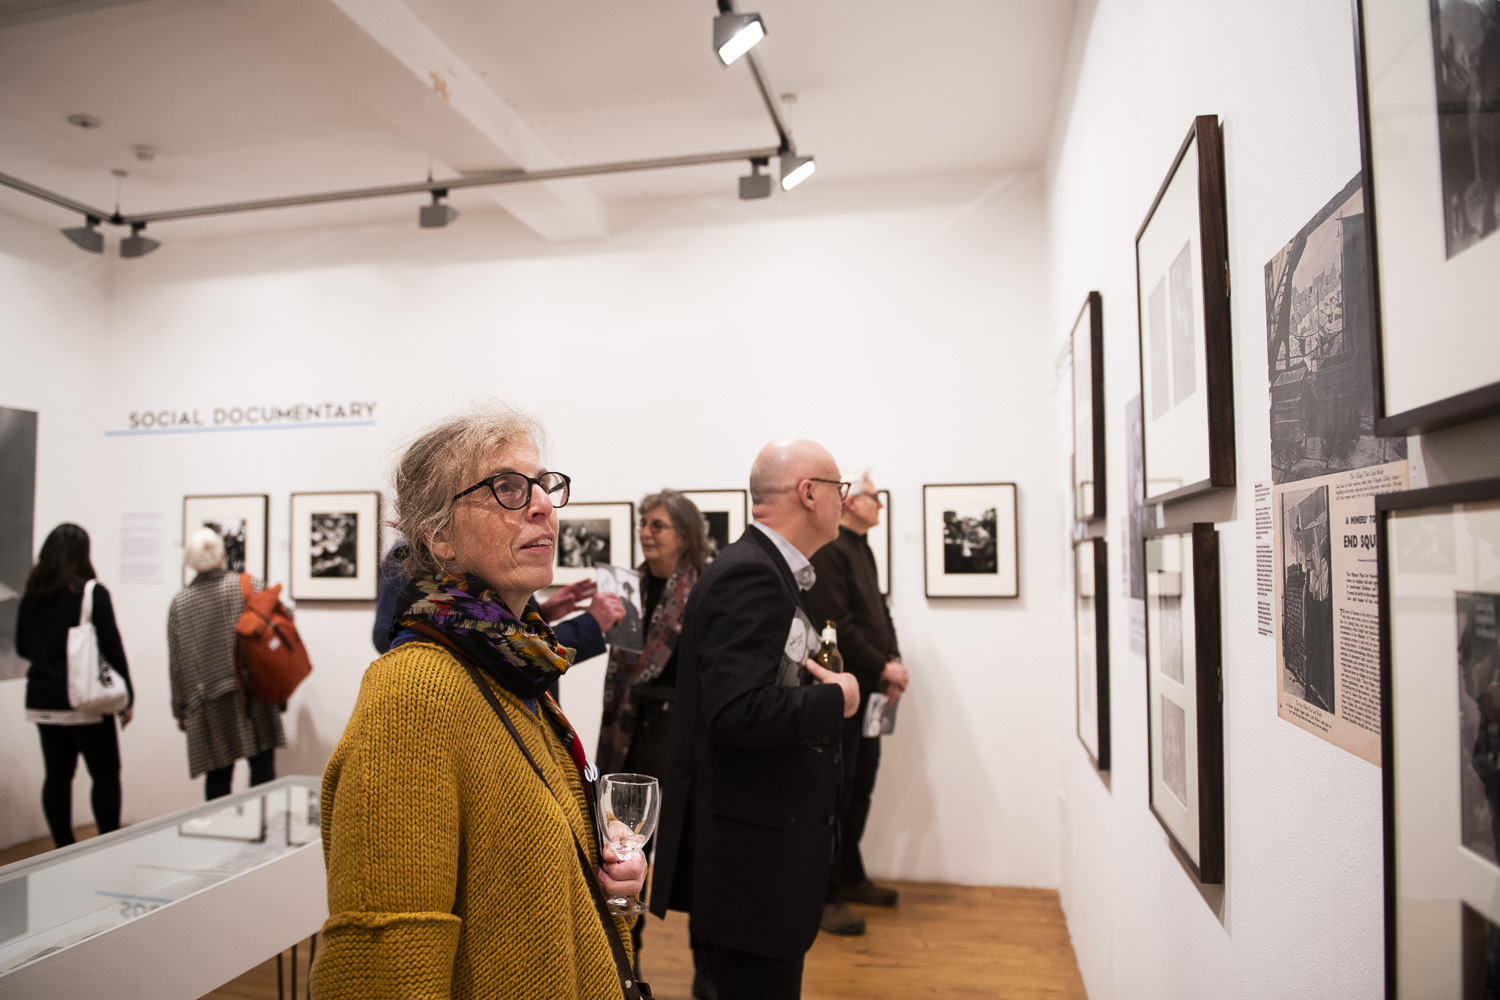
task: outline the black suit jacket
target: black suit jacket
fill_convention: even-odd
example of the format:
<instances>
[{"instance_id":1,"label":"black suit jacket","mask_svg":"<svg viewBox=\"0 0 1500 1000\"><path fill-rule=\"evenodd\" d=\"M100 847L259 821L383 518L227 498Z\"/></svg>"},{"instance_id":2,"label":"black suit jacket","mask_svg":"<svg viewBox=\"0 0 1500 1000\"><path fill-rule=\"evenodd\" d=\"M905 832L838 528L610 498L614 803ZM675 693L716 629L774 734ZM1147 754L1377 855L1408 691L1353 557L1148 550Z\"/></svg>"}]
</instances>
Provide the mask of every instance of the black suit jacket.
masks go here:
<instances>
[{"instance_id":1,"label":"black suit jacket","mask_svg":"<svg viewBox=\"0 0 1500 1000\"><path fill-rule=\"evenodd\" d=\"M678 676L670 768L665 785L650 909L660 917L669 908L690 910L696 937L774 959L803 956L816 937L827 890L839 776L843 694L837 684L797 686L794 665L785 654L794 625L810 628L801 594L783 557L769 538L753 525L706 569L690 594L678 647ZM815 631L807 653L817 652Z\"/></svg>"}]
</instances>

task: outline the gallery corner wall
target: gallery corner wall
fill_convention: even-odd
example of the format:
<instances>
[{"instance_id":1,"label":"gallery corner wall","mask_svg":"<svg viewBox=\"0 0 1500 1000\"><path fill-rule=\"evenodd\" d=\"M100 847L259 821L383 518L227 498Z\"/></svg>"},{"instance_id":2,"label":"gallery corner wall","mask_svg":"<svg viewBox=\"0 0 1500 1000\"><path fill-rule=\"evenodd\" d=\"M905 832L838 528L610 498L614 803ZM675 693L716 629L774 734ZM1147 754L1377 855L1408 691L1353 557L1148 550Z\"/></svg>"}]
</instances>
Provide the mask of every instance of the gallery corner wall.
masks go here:
<instances>
[{"instance_id":1,"label":"gallery corner wall","mask_svg":"<svg viewBox=\"0 0 1500 1000\"><path fill-rule=\"evenodd\" d=\"M1089 290L1101 291L1104 311L1109 570L1112 768L1098 773L1075 733L1073 669L1066 662L1057 718L1063 798L1061 895L1085 985L1093 998L1304 997L1367 998L1384 992L1381 769L1278 718L1275 640L1257 633L1253 489L1271 478L1265 265L1361 170L1352 23L1347 0L1276 0L1259 4L1206 4L1183 0L1100 0L1081 5L1046 173L1051 286L1050 335L1059 351ZM1131 646L1122 561L1126 534L1125 408L1139 390L1135 236L1195 115L1217 115L1223 128L1230 274L1237 488L1165 507L1165 522L1217 521L1221 568L1226 872L1223 885L1198 886L1148 808L1145 661ZM1412 486L1497 474L1500 420L1493 419L1410 441ZM1068 428L1067 404L1055 401L1059 429ZM1056 594L1060 609L1071 609L1070 592Z\"/></svg>"},{"instance_id":2,"label":"gallery corner wall","mask_svg":"<svg viewBox=\"0 0 1500 1000\"><path fill-rule=\"evenodd\" d=\"M441 232L378 226L191 241L170 239L149 258L116 264L99 293L98 348L79 357L97 389L45 461L52 470L74 442L94 457L114 488L79 514L94 532L99 572L115 592L140 697L136 721L123 736L126 820L156 816L200 797L168 709L164 620L177 580L182 496L207 493L269 493L271 579L287 579L290 493L384 488L393 456L423 425L489 393L535 411L548 430L551 464L573 475L577 501L634 500L667 484L696 489L743 488L754 452L769 438L797 434L824 441L852 471L867 467L892 494L893 612L914 681L886 750L865 845L872 874L979 884L1058 884L1057 735L1049 721L1059 688L1057 634L1065 619L1050 597L1061 585L1052 438L1045 422L1050 364L1042 177L1036 172L799 189L799 202L741 203L717 199L623 211L609 241L542 245L499 216L470 215ZM1020 487L1020 598L926 600L922 575L921 484L1004 480ZM316 671L292 700L281 773L318 771L341 732L371 652L369 607L304 604L297 613ZM217 408L375 401L374 422L328 428L104 436L147 410L185 411L212 425ZM3 726L8 816L1 842L41 835L40 760L31 726ZM161 582L119 584L121 515L156 512L164 519ZM596 741L603 659L582 663L563 682L564 705L589 747ZM0 218L0 232L60 248L45 264L58 275L85 259L52 232ZM65 487L53 475L37 508L38 537L63 515ZM19 718L21 684L4 682L0 709ZM79 775L75 817L86 823L86 776ZM74 377L53 358L60 388Z\"/></svg>"}]
</instances>

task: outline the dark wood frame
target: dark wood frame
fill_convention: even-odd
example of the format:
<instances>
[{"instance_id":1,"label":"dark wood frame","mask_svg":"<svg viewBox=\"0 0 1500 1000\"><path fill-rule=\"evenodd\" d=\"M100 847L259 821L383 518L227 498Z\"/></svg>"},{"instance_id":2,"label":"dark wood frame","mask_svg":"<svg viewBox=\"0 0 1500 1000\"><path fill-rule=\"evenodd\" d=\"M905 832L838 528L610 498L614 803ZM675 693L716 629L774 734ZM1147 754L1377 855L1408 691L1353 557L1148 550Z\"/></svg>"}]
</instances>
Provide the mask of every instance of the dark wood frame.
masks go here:
<instances>
[{"instance_id":1,"label":"dark wood frame","mask_svg":"<svg viewBox=\"0 0 1500 1000\"><path fill-rule=\"evenodd\" d=\"M1500 381L1472 389L1396 414L1387 414L1384 393L1384 325L1381 308L1378 225L1374 191L1376 179L1373 169L1373 131L1370 125L1369 86L1365 48L1365 23L1362 0L1352 0L1357 103L1369 267L1373 299L1373 322L1375 433L1382 436L1399 436L1430 432L1500 413Z\"/></svg>"},{"instance_id":2,"label":"dark wood frame","mask_svg":"<svg viewBox=\"0 0 1500 1000\"><path fill-rule=\"evenodd\" d=\"M1233 368L1230 326L1230 282L1227 246L1227 220L1222 132L1216 115L1196 116L1136 236L1136 286L1140 384L1143 404L1142 425L1142 468L1149 471L1148 446L1150 420L1145 409L1144 314L1140 290L1139 244L1186 154L1195 141L1198 154L1199 238L1203 286L1202 319L1208 428L1209 478L1147 499L1147 504L1158 504L1236 485ZM1149 473L1143 476L1143 489L1149 489Z\"/></svg>"},{"instance_id":3,"label":"dark wood frame","mask_svg":"<svg viewBox=\"0 0 1500 1000\"><path fill-rule=\"evenodd\" d=\"M1391 572L1389 562L1388 525L1391 512L1500 500L1500 477L1483 480L1376 495L1377 560L1380 661L1382 796L1385 967L1386 997L1393 1000L1397 997L1397 927L1395 789L1395 741L1392 677L1390 584Z\"/></svg>"},{"instance_id":4,"label":"dark wood frame","mask_svg":"<svg viewBox=\"0 0 1500 1000\"><path fill-rule=\"evenodd\" d=\"M293 601L304 602L348 601L375 601L378 597L380 563L383 557L381 508L383 504L383 497L379 490L330 490L326 491L302 491L291 493L288 499L289 530L287 547L289 562L287 582L288 595ZM295 532L298 526L295 519L296 498L300 496L325 496L329 495L373 495L375 499L375 571L372 579L374 591L369 596L338 598L301 596L294 590L298 575L289 563L295 550Z\"/></svg>"},{"instance_id":5,"label":"dark wood frame","mask_svg":"<svg viewBox=\"0 0 1500 1000\"><path fill-rule=\"evenodd\" d=\"M268 579L270 574L269 551L270 525L269 516L269 494L197 494L193 495L184 495L182 507L183 547L187 545L187 513L189 501L211 499L249 499L260 498L262 505L262 513L264 529L264 535L262 551L262 562L265 567L265 575ZM186 586L186 567L181 568L181 575Z\"/></svg>"},{"instance_id":6,"label":"dark wood frame","mask_svg":"<svg viewBox=\"0 0 1500 1000\"><path fill-rule=\"evenodd\" d=\"M1095 587L1094 599L1095 643L1095 662L1092 666L1096 676L1097 757L1090 753L1085 742L1084 747L1097 770L1108 771L1111 766L1110 740L1109 653L1109 597L1107 555L1107 541L1102 538L1086 538L1074 543L1076 568L1077 549L1090 545L1093 555ZM1075 655L1076 670L1080 673L1087 667L1077 661L1078 650L1077 641L1078 625L1077 616L1078 592L1075 567L1074 589ZM1075 686L1075 727L1082 743L1083 736L1078 705L1078 694Z\"/></svg>"},{"instance_id":7,"label":"dark wood frame","mask_svg":"<svg viewBox=\"0 0 1500 1000\"><path fill-rule=\"evenodd\" d=\"M636 506L634 501L584 501L576 502L571 502L559 510L559 517L567 510L594 506L618 506L623 505L629 507L628 524L630 539L628 554L630 561L628 568L635 569L640 565L639 546L639 534L637 525ZM554 559L554 569L573 569L573 567L563 567L555 564L560 558L560 549ZM561 533L561 524L559 524L559 537ZM554 582L553 586L562 586Z\"/></svg>"},{"instance_id":8,"label":"dark wood frame","mask_svg":"<svg viewBox=\"0 0 1500 1000\"><path fill-rule=\"evenodd\" d=\"M1088 330L1091 383L1090 391L1092 451L1093 512L1085 517L1078 510L1079 486L1076 461L1077 447L1076 433L1078 405L1076 375L1073 390L1074 463L1070 474L1073 491L1075 520L1085 523L1107 516L1105 428L1104 342L1103 337L1102 295L1099 291L1089 291L1070 334L1070 342L1078 336L1080 323L1087 312L1090 320Z\"/></svg>"},{"instance_id":9,"label":"dark wood frame","mask_svg":"<svg viewBox=\"0 0 1500 1000\"><path fill-rule=\"evenodd\" d=\"M956 483L922 484L923 506L923 547L924 595L929 599L1002 599L1007 600L1019 598L1021 591L1021 563L1019 521L1019 488L1015 482L992 482L988 483ZM929 488L968 487L996 487L1010 487L1013 494L1013 521L1012 525L1015 553L1016 576L1014 593L998 595L935 595L931 593L928 575L928 562L926 545L927 535L927 492Z\"/></svg>"},{"instance_id":10,"label":"dark wood frame","mask_svg":"<svg viewBox=\"0 0 1500 1000\"><path fill-rule=\"evenodd\" d=\"M1212 523L1196 523L1189 526L1160 529L1142 534L1144 539L1181 535L1190 536L1194 591L1195 673L1199 832L1199 858L1196 864L1156 810L1151 752L1153 737L1150 721L1153 688L1150 682L1150 616L1148 608L1145 626L1147 630L1146 661L1148 800L1151 811L1166 832L1173 849L1201 884L1221 884L1224 877L1224 798L1222 694L1222 650L1218 532Z\"/></svg>"},{"instance_id":11,"label":"dark wood frame","mask_svg":"<svg viewBox=\"0 0 1500 1000\"><path fill-rule=\"evenodd\" d=\"M744 520L747 530L751 522L751 506L749 500L748 490L741 488L711 488L709 489L681 489L677 491L684 494L701 493L737 493L741 495L744 513ZM736 539L732 537L728 539L728 544L732 544Z\"/></svg>"}]
</instances>

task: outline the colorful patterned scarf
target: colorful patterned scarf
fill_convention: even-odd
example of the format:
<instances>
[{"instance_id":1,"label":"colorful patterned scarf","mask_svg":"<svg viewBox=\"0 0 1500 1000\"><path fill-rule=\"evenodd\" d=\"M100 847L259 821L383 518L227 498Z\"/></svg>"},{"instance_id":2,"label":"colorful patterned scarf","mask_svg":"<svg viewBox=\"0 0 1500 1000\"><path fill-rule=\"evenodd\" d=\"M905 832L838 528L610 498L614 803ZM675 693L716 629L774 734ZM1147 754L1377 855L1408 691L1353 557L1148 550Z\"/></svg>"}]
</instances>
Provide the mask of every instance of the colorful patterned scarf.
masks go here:
<instances>
[{"instance_id":1,"label":"colorful patterned scarf","mask_svg":"<svg viewBox=\"0 0 1500 1000\"><path fill-rule=\"evenodd\" d=\"M508 690L522 698L536 699L570 667L575 651L558 643L555 633L531 604L520 619L478 578L468 574L436 576L412 581L402 595L396 619L398 629L407 629L397 637L397 644L424 638L411 627L422 623L440 632Z\"/></svg>"},{"instance_id":2,"label":"colorful patterned scarf","mask_svg":"<svg viewBox=\"0 0 1500 1000\"><path fill-rule=\"evenodd\" d=\"M680 564L665 584L662 595L647 626L644 647L639 653L611 647L604 687L604 702L597 756L599 767L605 773L622 770L634 730L637 713L632 696L633 687L647 684L659 677L675 650L682 628L682 617L689 594L699 575L699 568ZM643 581L647 578L649 566L643 563L640 570Z\"/></svg>"}]
</instances>

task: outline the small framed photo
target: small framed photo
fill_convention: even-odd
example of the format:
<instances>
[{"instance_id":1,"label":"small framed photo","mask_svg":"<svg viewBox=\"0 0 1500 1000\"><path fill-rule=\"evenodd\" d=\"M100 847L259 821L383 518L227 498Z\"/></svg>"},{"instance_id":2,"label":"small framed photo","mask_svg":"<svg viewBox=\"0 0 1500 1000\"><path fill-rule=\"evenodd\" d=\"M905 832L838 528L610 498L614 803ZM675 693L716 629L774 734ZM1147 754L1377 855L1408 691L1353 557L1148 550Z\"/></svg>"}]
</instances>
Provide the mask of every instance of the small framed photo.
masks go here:
<instances>
[{"instance_id":1,"label":"small framed photo","mask_svg":"<svg viewBox=\"0 0 1500 1000\"><path fill-rule=\"evenodd\" d=\"M891 515L890 494L888 490L877 490L877 495L882 507L880 518L877 524L868 531L867 540L875 559L879 591L882 596L888 597L891 592L890 574L891 556L891 543L890 520Z\"/></svg>"},{"instance_id":2,"label":"small framed photo","mask_svg":"<svg viewBox=\"0 0 1500 1000\"><path fill-rule=\"evenodd\" d=\"M377 596L380 544L380 494L375 491L292 493L290 508L290 595L293 600L344 600L373 601Z\"/></svg>"},{"instance_id":3,"label":"small framed photo","mask_svg":"<svg viewBox=\"0 0 1500 1000\"><path fill-rule=\"evenodd\" d=\"M682 490L683 494L696 505L707 521L710 552L710 562L718 552L741 536L747 527L749 510L748 491L743 489L725 489L721 490Z\"/></svg>"},{"instance_id":4,"label":"small framed photo","mask_svg":"<svg viewBox=\"0 0 1500 1000\"><path fill-rule=\"evenodd\" d=\"M1098 771L1110 770L1110 721L1108 579L1106 541L1097 538L1080 540L1074 547L1076 686L1076 718L1079 737Z\"/></svg>"},{"instance_id":5,"label":"small framed photo","mask_svg":"<svg viewBox=\"0 0 1500 1000\"><path fill-rule=\"evenodd\" d=\"M1013 483L923 485L925 587L926 597L992 597L1011 598L1019 596L1017 537L1017 486Z\"/></svg>"},{"instance_id":6,"label":"small framed photo","mask_svg":"<svg viewBox=\"0 0 1500 1000\"><path fill-rule=\"evenodd\" d=\"M1104 396L1104 355L1102 297L1098 291L1090 291L1071 332L1073 389L1073 472L1074 514L1076 520L1086 522L1106 515L1106 472Z\"/></svg>"},{"instance_id":7,"label":"small framed photo","mask_svg":"<svg viewBox=\"0 0 1500 1000\"><path fill-rule=\"evenodd\" d=\"M555 558L553 585L564 586L580 581L596 579L594 566L609 565L634 568L635 506L633 502L571 502L557 511L559 527Z\"/></svg>"},{"instance_id":8,"label":"small framed photo","mask_svg":"<svg viewBox=\"0 0 1500 1000\"><path fill-rule=\"evenodd\" d=\"M1150 808L1199 882L1210 884L1224 881L1224 829L1220 603L1218 535L1212 524L1201 523L1185 528L1159 530L1145 536L1149 791Z\"/></svg>"},{"instance_id":9,"label":"small framed photo","mask_svg":"<svg viewBox=\"0 0 1500 1000\"><path fill-rule=\"evenodd\" d=\"M1150 505L1235 485L1233 396L1228 263L1222 137L1216 116L1199 116L1189 131L1136 238L1138 317L1143 410L1144 501Z\"/></svg>"},{"instance_id":10,"label":"small framed photo","mask_svg":"<svg viewBox=\"0 0 1500 1000\"><path fill-rule=\"evenodd\" d=\"M249 572L256 579L266 581L268 571L268 520L269 496L265 494L250 495L197 495L184 497L182 543L184 548L194 532L204 527L211 528L221 536L224 542L227 569L233 573ZM183 586L188 585L197 574L191 568L183 567Z\"/></svg>"},{"instance_id":11,"label":"small framed photo","mask_svg":"<svg viewBox=\"0 0 1500 1000\"><path fill-rule=\"evenodd\" d=\"M1396 436L1424 433L1500 412L1500 352L1495 349L1494 316L1500 301L1494 276L1500 273L1500 169L1496 149L1496 96L1500 91L1500 65L1494 55L1500 43L1500 25L1492 5L1480 0L1356 0L1355 51L1367 232L1359 234L1375 287L1375 326L1379 364L1375 395L1375 430L1379 435Z\"/></svg>"},{"instance_id":12,"label":"small framed photo","mask_svg":"<svg viewBox=\"0 0 1500 1000\"><path fill-rule=\"evenodd\" d=\"M1386 996L1393 999L1487 996L1485 981L1500 960L1500 544L1500 478L1376 496L1380 662L1385 894Z\"/></svg>"}]
</instances>

